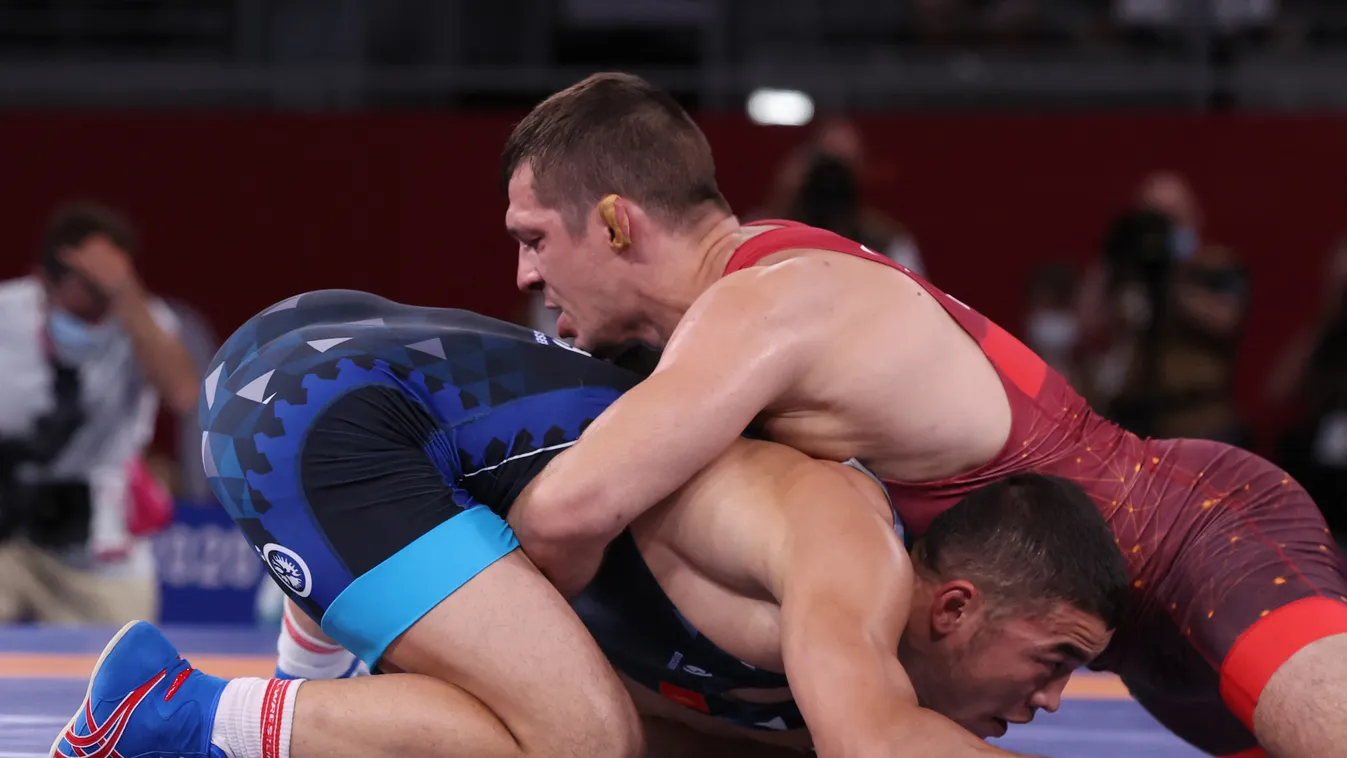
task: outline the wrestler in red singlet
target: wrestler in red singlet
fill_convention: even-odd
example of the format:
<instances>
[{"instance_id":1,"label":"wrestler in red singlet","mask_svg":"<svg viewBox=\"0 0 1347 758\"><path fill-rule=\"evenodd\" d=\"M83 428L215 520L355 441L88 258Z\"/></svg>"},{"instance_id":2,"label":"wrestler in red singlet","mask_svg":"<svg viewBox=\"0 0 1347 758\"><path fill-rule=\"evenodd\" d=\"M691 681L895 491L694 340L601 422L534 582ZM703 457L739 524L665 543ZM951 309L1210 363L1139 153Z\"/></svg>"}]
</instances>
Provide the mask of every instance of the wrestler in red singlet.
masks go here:
<instances>
[{"instance_id":1,"label":"wrestler in red singlet","mask_svg":"<svg viewBox=\"0 0 1347 758\"><path fill-rule=\"evenodd\" d=\"M907 529L919 535L936 516L970 491L999 477L1030 470L1067 477L1082 486L1095 500L1113 528L1133 582L1132 604L1110 647L1092 667L1117 672L1140 703L1168 728L1198 747L1220 756L1258 750L1250 727L1257 696L1278 667L1308 642L1347 630L1347 578L1324 521L1309 495L1283 471L1254 454L1220 443L1193 439L1143 440L1097 415L1063 378L1005 330L902 267L856 243L829 232L786 221L771 220L755 225L774 227L742 243L726 267L726 275L752 266L767 256L789 249L818 249L863 257L899 270L919 282L978 343L1001 378L1012 412L1012 430L1000 454L982 467L948 480L913 483L887 482Z\"/></svg>"}]
</instances>

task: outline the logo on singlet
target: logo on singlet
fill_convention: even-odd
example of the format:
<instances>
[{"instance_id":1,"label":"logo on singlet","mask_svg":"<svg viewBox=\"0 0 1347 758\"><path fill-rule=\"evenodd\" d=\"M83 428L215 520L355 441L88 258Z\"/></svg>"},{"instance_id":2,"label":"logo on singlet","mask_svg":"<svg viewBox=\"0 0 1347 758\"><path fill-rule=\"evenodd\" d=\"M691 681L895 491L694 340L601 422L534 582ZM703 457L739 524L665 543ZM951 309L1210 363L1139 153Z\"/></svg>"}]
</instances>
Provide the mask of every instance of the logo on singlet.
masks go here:
<instances>
[{"instance_id":1,"label":"logo on singlet","mask_svg":"<svg viewBox=\"0 0 1347 758\"><path fill-rule=\"evenodd\" d=\"M298 597L308 597L312 589L311 573L303 559L294 551L274 543L269 543L262 548L262 556L268 567L276 578L280 582Z\"/></svg>"},{"instance_id":2,"label":"logo on singlet","mask_svg":"<svg viewBox=\"0 0 1347 758\"><path fill-rule=\"evenodd\" d=\"M572 345L564 341L550 337L544 333L534 330L534 340L540 344L546 345L550 344L587 357L592 357L591 354Z\"/></svg>"}]
</instances>

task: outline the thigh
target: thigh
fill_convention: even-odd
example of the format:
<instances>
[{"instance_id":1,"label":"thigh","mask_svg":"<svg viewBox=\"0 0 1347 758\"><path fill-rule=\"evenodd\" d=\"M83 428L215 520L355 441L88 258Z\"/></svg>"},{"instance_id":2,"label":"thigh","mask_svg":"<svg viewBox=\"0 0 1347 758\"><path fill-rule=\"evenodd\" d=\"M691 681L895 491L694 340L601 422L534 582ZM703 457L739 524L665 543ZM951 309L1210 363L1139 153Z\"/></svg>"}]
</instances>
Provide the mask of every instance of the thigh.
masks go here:
<instances>
[{"instance_id":1,"label":"thigh","mask_svg":"<svg viewBox=\"0 0 1347 758\"><path fill-rule=\"evenodd\" d=\"M1342 559L1316 505L1296 482L1266 461L1246 453L1248 459L1233 472L1219 471L1209 474L1217 497L1207 497L1199 507L1211 502L1212 517L1196 525L1170 571L1156 584L1156 599L1169 612L1185 637L1215 666L1224 667L1231 652L1244 633L1281 609L1311 598L1347 603L1347 581L1344 577Z\"/></svg>"},{"instance_id":2,"label":"thigh","mask_svg":"<svg viewBox=\"0 0 1347 758\"><path fill-rule=\"evenodd\" d=\"M1201 516L1193 518L1169 570L1138 596L1146 607L1138 616L1151 619L1149 629L1127 631L1140 668L1135 675L1162 685L1151 699L1163 698L1165 689L1187 689L1189 695L1176 701L1171 719L1184 717L1180 710L1193 715L1192 722L1209 725L1203 728L1233 735L1233 723L1242 725L1244 733L1251 733L1253 709L1262 690L1277 667L1310 641L1347 630L1347 585L1340 556L1315 504L1295 481L1267 461L1242 451L1227 449L1219 456L1211 456L1201 471L1202 500L1185 505ZM1231 718L1219 719L1210 713L1217 702L1223 703Z\"/></svg>"},{"instance_id":3,"label":"thigh","mask_svg":"<svg viewBox=\"0 0 1347 758\"><path fill-rule=\"evenodd\" d=\"M387 647L381 666L386 669L432 676L465 689L502 719L523 747L546 745L553 755L592 755L597 745L631 744L639 740L635 710L611 667L568 604L520 551L515 551L482 570L428 612Z\"/></svg>"},{"instance_id":4,"label":"thigh","mask_svg":"<svg viewBox=\"0 0 1347 758\"><path fill-rule=\"evenodd\" d=\"M207 425L205 457L211 487L262 558L283 591L329 635L372 667L392 640L475 574L518 546L512 531L495 513L464 498L449 480L448 446L434 444L442 435L430 413L394 377L377 366L344 360L287 370L288 362L266 375L273 402L259 405L245 386L220 402L229 403Z\"/></svg>"}]
</instances>

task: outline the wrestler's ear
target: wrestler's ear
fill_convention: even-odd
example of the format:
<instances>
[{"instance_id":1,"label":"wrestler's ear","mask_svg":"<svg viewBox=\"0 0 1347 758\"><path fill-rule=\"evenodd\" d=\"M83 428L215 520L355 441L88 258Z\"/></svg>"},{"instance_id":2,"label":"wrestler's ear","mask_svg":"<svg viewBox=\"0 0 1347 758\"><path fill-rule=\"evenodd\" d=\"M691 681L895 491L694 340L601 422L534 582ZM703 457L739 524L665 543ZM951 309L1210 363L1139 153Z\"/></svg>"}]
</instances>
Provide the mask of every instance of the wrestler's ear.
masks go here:
<instances>
[{"instance_id":1,"label":"wrestler's ear","mask_svg":"<svg viewBox=\"0 0 1347 758\"><path fill-rule=\"evenodd\" d=\"M626 200L615 194L610 194L600 200L597 206L597 211L608 232L610 248L620 253L628 249L632 244L630 216Z\"/></svg>"},{"instance_id":2,"label":"wrestler's ear","mask_svg":"<svg viewBox=\"0 0 1347 758\"><path fill-rule=\"evenodd\" d=\"M957 633L961 628L965 628L970 624L972 615L980 599L980 595L972 584L965 580L953 580L941 584L933 594L931 613L932 632L941 636Z\"/></svg>"}]
</instances>

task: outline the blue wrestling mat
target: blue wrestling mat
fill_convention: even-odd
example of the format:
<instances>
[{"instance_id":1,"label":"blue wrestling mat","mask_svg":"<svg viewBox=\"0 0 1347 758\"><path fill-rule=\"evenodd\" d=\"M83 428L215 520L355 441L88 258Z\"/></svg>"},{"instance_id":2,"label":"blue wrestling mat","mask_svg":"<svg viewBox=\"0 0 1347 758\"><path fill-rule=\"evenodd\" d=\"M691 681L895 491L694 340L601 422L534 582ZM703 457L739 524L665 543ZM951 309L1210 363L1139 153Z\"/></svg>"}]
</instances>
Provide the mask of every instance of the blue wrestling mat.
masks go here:
<instances>
[{"instance_id":1,"label":"blue wrestling mat","mask_svg":"<svg viewBox=\"0 0 1347 758\"><path fill-rule=\"evenodd\" d=\"M41 758L84 696L88 672L114 629L32 628L0 628L0 758ZM1119 755L1143 755L1149 758L1187 758L1204 755L1170 735L1129 698L1113 678L1084 674L1075 679L1058 714L1041 714L1035 724L1014 728L996 744L1014 751L1064 758L1115 758ZM198 668L220 676L269 676L273 668L276 631L244 628L167 627L168 636Z\"/></svg>"}]
</instances>

